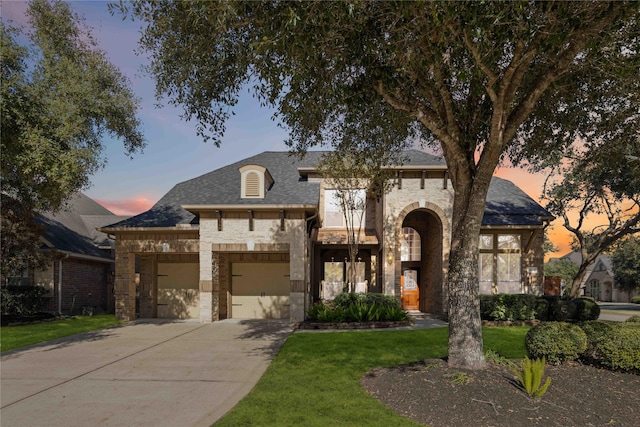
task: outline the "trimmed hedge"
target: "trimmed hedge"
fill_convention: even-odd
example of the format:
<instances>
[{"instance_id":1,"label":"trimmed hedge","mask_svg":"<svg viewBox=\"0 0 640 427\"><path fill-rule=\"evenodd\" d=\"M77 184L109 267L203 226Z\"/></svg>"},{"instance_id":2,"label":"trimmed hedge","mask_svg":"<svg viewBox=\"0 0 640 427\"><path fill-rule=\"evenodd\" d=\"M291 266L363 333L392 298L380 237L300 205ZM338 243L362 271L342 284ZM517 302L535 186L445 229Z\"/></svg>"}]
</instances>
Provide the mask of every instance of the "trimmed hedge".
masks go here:
<instances>
[{"instance_id":1,"label":"trimmed hedge","mask_svg":"<svg viewBox=\"0 0 640 427\"><path fill-rule=\"evenodd\" d=\"M640 323L633 322L612 322L593 321L582 323L580 326L587 336L587 348L582 357L585 362L613 370L635 370L640 371Z\"/></svg>"},{"instance_id":2,"label":"trimmed hedge","mask_svg":"<svg viewBox=\"0 0 640 427\"><path fill-rule=\"evenodd\" d=\"M550 363L554 364L558 364L576 359L580 355L587 349L587 337L584 331L578 326L574 324L563 322L546 322L532 327L527 333L525 337L525 345L528 355L531 359L544 358Z\"/></svg>"},{"instance_id":3,"label":"trimmed hedge","mask_svg":"<svg viewBox=\"0 0 640 427\"><path fill-rule=\"evenodd\" d=\"M534 295L526 294L499 294L495 295L480 295L481 319L486 320L509 321L531 320L536 319L542 320L546 317L547 307L546 301L540 299Z\"/></svg>"},{"instance_id":4,"label":"trimmed hedge","mask_svg":"<svg viewBox=\"0 0 640 427\"><path fill-rule=\"evenodd\" d=\"M635 296L631 298L630 302L636 304L640 304L640 296Z\"/></svg>"},{"instance_id":5,"label":"trimmed hedge","mask_svg":"<svg viewBox=\"0 0 640 427\"><path fill-rule=\"evenodd\" d=\"M563 322L596 320L600 314L600 308L594 300L589 298L569 298L554 296L538 296L526 294L498 294L494 295L480 295L481 320L498 321L524 321L536 319L543 321L558 321Z\"/></svg>"}]
</instances>

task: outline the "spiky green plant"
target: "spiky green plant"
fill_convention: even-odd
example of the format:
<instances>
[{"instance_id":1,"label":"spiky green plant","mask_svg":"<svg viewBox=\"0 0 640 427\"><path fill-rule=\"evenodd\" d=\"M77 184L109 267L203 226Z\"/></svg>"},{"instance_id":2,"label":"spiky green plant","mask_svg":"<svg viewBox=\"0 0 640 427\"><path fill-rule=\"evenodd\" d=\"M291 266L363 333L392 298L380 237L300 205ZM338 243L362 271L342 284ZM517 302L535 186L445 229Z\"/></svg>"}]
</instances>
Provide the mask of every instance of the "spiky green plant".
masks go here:
<instances>
[{"instance_id":1,"label":"spiky green plant","mask_svg":"<svg viewBox=\"0 0 640 427\"><path fill-rule=\"evenodd\" d=\"M544 384L542 384L542 380L546 363L545 358L530 360L527 356L522 360L521 369L514 369L512 370L524 391L531 396L537 398L541 397L547 390L551 382L551 378L548 376Z\"/></svg>"}]
</instances>

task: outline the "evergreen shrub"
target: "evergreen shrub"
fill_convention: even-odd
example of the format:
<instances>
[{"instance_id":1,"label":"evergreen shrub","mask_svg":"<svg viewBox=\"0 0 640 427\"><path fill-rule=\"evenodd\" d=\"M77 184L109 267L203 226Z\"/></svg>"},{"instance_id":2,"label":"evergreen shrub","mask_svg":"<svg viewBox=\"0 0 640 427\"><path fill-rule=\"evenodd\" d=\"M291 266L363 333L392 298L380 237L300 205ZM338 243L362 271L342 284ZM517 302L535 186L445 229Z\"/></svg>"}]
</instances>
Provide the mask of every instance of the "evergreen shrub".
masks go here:
<instances>
[{"instance_id":1,"label":"evergreen shrub","mask_svg":"<svg viewBox=\"0 0 640 427\"><path fill-rule=\"evenodd\" d=\"M574 300L577 305L576 311L576 315L575 320L580 321L587 321L598 320L600 313L600 308L593 298L586 297L582 297Z\"/></svg>"},{"instance_id":2,"label":"evergreen shrub","mask_svg":"<svg viewBox=\"0 0 640 427\"><path fill-rule=\"evenodd\" d=\"M523 321L536 319L545 321L547 313L547 302L534 295L528 294L497 294L495 295L480 295L480 307L482 320L501 321Z\"/></svg>"},{"instance_id":3,"label":"evergreen shrub","mask_svg":"<svg viewBox=\"0 0 640 427\"><path fill-rule=\"evenodd\" d=\"M613 370L634 370L640 372L640 323L630 322L613 322L592 321L582 323L580 326L587 336L587 348L582 357L585 362Z\"/></svg>"},{"instance_id":4,"label":"evergreen shrub","mask_svg":"<svg viewBox=\"0 0 640 427\"><path fill-rule=\"evenodd\" d=\"M575 359L580 355L584 353L587 347L587 338L585 333L579 326L564 322L545 322L531 328L527 333L525 337L525 346L529 357L533 359L544 358L551 364L560 364L566 361L570 361Z\"/></svg>"},{"instance_id":5,"label":"evergreen shrub","mask_svg":"<svg viewBox=\"0 0 640 427\"><path fill-rule=\"evenodd\" d=\"M630 317L625 321L627 322L636 323L640 323L640 315L634 315Z\"/></svg>"},{"instance_id":6,"label":"evergreen shrub","mask_svg":"<svg viewBox=\"0 0 640 427\"><path fill-rule=\"evenodd\" d=\"M364 294L342 293L335 298L332 302L326 303L317 303L311 306L307 312L307 319L313 321L328 323L355 322L399 321L408 319L406 311L402 310L399 302L395 297L387 295L368 293Z\"/></svg>"}]
</instances>

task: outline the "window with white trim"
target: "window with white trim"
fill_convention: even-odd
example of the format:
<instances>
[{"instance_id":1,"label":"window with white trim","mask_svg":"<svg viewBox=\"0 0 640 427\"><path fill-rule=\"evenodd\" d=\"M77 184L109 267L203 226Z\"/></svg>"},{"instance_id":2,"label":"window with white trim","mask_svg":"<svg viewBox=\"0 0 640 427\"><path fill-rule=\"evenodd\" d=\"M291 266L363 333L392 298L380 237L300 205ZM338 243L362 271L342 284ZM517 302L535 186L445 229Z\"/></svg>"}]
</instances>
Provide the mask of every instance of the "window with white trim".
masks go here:
<instances>
[{"instance_id":1,"label":"window with white trim","mask_svg":"<svg viewBox=\"0 0 640 427\"><path fill-rule=\"evenodd\" d=\"M360 225L365 223L364 211L366 204L366 191L363 189L354 189L341 191L336 189L326 189L324 192L324 210L323 227L346 228L345 216L343 206L345 206L348 210L347 214L349 221L353 221L354 230L360 228Z\"/></svg>"},{"instance_id":2,"label":"window with white trim","mask_svg":"<svg viewBox=\"0 0 640 427\"><path fill-rule=\"evenodd\" d=\"M401 246L401 261L421 261L421 241L419 233L415 229L408 227L403 227L402 231Z\"/></svg>"}]
</instances>

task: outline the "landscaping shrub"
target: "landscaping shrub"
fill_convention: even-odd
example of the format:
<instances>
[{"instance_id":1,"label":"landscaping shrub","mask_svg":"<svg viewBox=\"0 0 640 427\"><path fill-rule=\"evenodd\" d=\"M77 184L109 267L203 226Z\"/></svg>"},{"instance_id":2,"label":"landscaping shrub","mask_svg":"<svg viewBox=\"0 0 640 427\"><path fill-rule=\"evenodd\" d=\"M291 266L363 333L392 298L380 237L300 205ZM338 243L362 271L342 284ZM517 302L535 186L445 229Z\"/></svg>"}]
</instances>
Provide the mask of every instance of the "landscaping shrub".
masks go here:
<instances>
[{"instance_id":1,"label":"landscaping shrub","mask_svg":"<svg viewBox=\"0 0 640 427\"><path fill-rule=\"evenodd\" d=\"M307 312L307 319L314 321L331 323L350 322L393 321L408 320L407 313L401 309L399 301L395 297L386 295L376 294L364 294L342 293L335 298L333 302L328 304L322 303L318 303L311 306Z\"/></svg>"},{"instance_id":2,"label":"landscaping shrub","mask_svg":"<svg viewBox=\"0 0 640 427\"><path fill-rule=\"evenodd\" d=\"M542 321L547 321L549 317L549 303L546 299L539 297L538 297L536 301L536 319Z\"/></svg>"},{"instance_id":3,"label":"landscaping shrub","mask_svg":"<svg viewBox=\"0 0 640 427\"><path fill-rule=\"evenodd\" d=\"M636 304L640 304L640 296L635 296L631 298L630 302Z\"/></svg>"},{"instance_id":4,"label":"landscaping shrub","mask_svg":"<svg viewBox=\"0 0 640 427\"><path fill-rule=\"evenodd\" d=\"M360 294L353 293L347 292L339 293L332 302L333 306L336 307L347 308L351 305L357 302Z\"/></svg>"},{"instance_id":5,"label":"landscaping shrub","mask_svg":"<svg viewBox=\"0 0 640 427\"><path fill-rule=\"evenodd\" d=\"M625 321L627 322L636 323L640 323L640 315L634 315L632 316Z\"/></svg>"},{"instance_id":6,"label":"landscaping shrub","mask_svg":"<svg viewBox=\"0 0 640 427\"><path fill-rule=\"evenodd\" d=\"M392 321L403 321L409 319L406 311L399 307L384 307L382 310L381 320Z\"/></svg>"},{"instance_id":7,"label":"landscaping shrub","mask_svg":"<svg viewBox=\"0 0 640 427\"><path fill-rule=\"evenodd\" d=\"M582 357L586 362L610 369L615 370L633 370L640 371L640 324L633 322L612 322L592 321L583 323L580 326L587 336L587 347Z\"/></svg>"},{"instance_id":8,"label":"landscaping shrub","mask_svg":"<svg viewBox=\"0 0 640 427\"><path fill-rule=\"evenodd\" d=\"M38 286L7 285L0 288L0 309L3 314L11 314L30 315L42 311L47 299L45 296L47 292L45 288Z\"/></svg>"},{"instance_id":9,"label":"landscaping shrub","mask_svg":"<svg viewBox=\"0 0 640 427\"><path fill-rule=\"evenodd\" d=\"M527 333L525 337L525 346L529 357L534 359L541 358L545 358L549 363L558 364L575 359L587 349L587 338L585 333L579 326L564 322L545 322L531 328Z\"/></svg>"},{"instance_id":10,"label":"landscaping shrub","mask_svg":"<svg viewBox=\"0 0 640 427\"><path fill-rule=\"evenodd\" d=\"M576 311L576 315L575 320L580 321L586 321L597 320L600 314L600 308L593 298L587 297L583 297L573 300L577 305Z\"/></svg>"},{"instance_id":11,"label":"landscaping shrub","mask_svg":"<svg viewBox=\"0 0 640 427\"><path fill-rule=\"evenodd\" d=\"M527 294L499 294L495 295L480 295L481 317L484 320L509 321L521 321L537 319L543 320L546 316L547 306L546 301L542 300L538 296Z\"/></svg>"},{"instance_id":12,"label":"landscaping shrub","mask_svg":"<svg viewBox=\"0 0 640 427\"><path fill-rule=\"evenodd\" d=\"M565 322L575 320L578 312L578 302L574 299L570 299L562 297L545 297L549 304L548 315L548 320L550 321Z\"/></svg>"},{"instance_id":13,"label":"landscaping shrub","mask_svg":"<svg viewBox=\"0 0 640 427\"><path fill-rule=\"evenodd\" d=\"M389 295L374 293L350 293L347 292L337 295L333 302L334 307L340 307L347 310L350 306L359 302L369 306L372 305L376 305L384 307L395 307L400 308L400 303L398 299L393 296Z\"/></svg>"},{"instance_id":14,"label":"landscaping shrub","mask_svg":"<svg viewBox=\"0 0 640 427\"><path fill-rule=\"evenodd\" d=\"M530 360L527 356L521 363L521 368L513 368L512 372L516 377L522 389L531 397L538 398L544 395L552 381L550 377L547 377L545 383L542 383L546 362L544 358L540 359Z\"/></svg>"}]
</instances>

